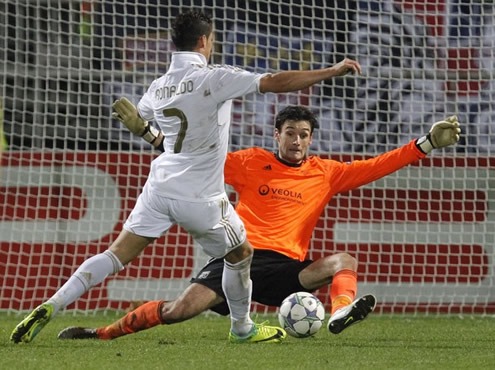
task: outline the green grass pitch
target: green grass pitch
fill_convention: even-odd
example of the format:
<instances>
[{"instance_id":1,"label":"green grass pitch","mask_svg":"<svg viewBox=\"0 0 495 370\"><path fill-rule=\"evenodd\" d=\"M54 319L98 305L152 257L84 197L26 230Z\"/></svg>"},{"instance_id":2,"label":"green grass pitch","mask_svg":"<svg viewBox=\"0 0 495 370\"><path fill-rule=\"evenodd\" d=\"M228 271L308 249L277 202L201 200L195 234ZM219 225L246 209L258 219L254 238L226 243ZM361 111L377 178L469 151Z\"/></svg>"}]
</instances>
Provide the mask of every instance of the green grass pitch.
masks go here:
<instances>
[{"instance_id":1,"label":"green grass pitch","mask_svg":"<svg viewBox=\"0 0 495 370\"><path fill-rule=\"evenodd\" d=\"M254 344L234 345L227 342L229 318L213 316L201 316L184 323L158 327L111 341L84 340L74 341L60 341L55 338L60 330L68 326L81 326L94 327L107 324L119 317L114 315L79 316L65 315L54 318L31 344L14 344L9 341L11 331L22 317L0 313L0 368L5 369L213 369L444 369L495 369L495 317L457 317L427 316L375 315L337 335L333 335L324 328L313 337L304 339L289 338L282 344ZM257 317L257 321L268 320L273 324L277 323L276 316Z\"/></svg>"}]
</instances>

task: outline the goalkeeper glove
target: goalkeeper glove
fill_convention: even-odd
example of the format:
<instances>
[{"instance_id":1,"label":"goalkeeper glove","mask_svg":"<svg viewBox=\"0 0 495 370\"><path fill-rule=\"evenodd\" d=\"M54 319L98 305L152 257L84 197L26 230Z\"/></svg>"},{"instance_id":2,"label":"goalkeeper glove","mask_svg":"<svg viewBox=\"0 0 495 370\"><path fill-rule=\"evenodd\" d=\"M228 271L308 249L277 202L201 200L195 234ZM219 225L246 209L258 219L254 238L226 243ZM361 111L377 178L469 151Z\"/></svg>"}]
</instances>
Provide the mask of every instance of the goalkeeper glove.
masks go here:
<instances>
[{"instance_id":1,"label":"goalkeeper glove","mask_svg":"<svg viewBox=\"0 0 495 370\"><path fill-rule=\"evenodd\" d=\"M444 147L455 144L460 138L460 126L456 116L451 116L442 121L434 123L427 135L417 139L416 144L417 146L423 153L428 154L433 149L443 148Z\"/></svg>"},{"instance_id":2,"label":"goalkeeper glove","mask_svg":"<svg viewBox=\"0 0 495 370\"><path fill-rule=\"evenodd\" d=\"M152 144L159 135L159 131L148 122L141 118L136 108L128 99L124 97L115 101L112 106L114 110L112 117L120 121L134 134L143 137L144 140Z\"/></svg>"}]
</instances>

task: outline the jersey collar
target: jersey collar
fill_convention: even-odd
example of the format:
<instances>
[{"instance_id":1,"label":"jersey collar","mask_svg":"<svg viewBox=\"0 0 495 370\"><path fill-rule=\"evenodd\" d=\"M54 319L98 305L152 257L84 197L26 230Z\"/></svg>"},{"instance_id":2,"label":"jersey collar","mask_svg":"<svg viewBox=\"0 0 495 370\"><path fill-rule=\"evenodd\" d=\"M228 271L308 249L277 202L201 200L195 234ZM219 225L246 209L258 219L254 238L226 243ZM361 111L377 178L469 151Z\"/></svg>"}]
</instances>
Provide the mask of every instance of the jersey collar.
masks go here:
<instances>
[{"instance_id":1,"label":"jersey collar","mask_svg":"<svg viewBox=\"0 0 495 370\"><path fill-rule=\"evenodd\" d=\"M278 153L274 153L275 156L278 161L287 166L292 167L301 167L305 160L304 160L300 163L297 164L288 162L283 159L279 157Z\"/></svg>"},{"instance_id":2,"label":"jersey collar","mask_svg":"<svg viewBox=\"0 0 495 370\"><path fill-rule=\"evenodd\" d=\"M195 63L207 65L207 61L204 55L194 52L173 52L172 57L172 64L178 65L182 65L188 63Z\"/></svg>"}]
</instances>

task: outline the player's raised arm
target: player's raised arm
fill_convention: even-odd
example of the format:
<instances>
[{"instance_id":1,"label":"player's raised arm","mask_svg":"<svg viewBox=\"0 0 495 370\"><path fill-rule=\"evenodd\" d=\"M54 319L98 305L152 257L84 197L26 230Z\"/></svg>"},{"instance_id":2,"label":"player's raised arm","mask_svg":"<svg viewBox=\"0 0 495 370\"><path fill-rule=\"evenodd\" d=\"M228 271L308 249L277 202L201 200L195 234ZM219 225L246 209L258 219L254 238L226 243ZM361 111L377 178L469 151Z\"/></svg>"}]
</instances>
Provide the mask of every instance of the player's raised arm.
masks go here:
<instances>
[{"instance_id":1,"label":"player's raised arm","mask_svg":"<svg viewBox=\"0 0 495 370\"><path fill-rule=\"evenodd\" d=\"M362 70L360 64L356 61L347 58L331 67L317 70L299 71L284 71L264 76L260 81L260 92L264 93L268 92L279 93L295 91L303 89L313 85L319 82L333 77L342 76L351 73L357 73L361 74Z\"/></svg>"}]
</instances>

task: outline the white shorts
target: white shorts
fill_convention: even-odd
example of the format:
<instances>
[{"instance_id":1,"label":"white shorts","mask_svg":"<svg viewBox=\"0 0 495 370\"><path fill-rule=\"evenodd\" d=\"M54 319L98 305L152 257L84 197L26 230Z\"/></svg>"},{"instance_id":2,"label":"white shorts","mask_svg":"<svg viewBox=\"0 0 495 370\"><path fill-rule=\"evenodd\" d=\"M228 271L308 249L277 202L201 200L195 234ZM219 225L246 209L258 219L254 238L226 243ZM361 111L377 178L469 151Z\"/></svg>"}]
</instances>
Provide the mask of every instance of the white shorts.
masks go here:
<instances>
[{"instance_id":1,"label":"white shorts","mask_svg":"<svg viewBox=\"0 0 495 370\"><path fill-rule=\"evenodd\" d=\"M213 257L222 257L243 243L246 239L246 233L243 223L228 200L227 196L221 199L207 202L192 202L167 198L152 192L149 186L145 185L141 194L138 198L135 206L124 225L124 229L134 234L145 237L158 238L176 224L182 227L191 234L195 241L199 243L207 254Z\"/></svg>"}]
</instances>

